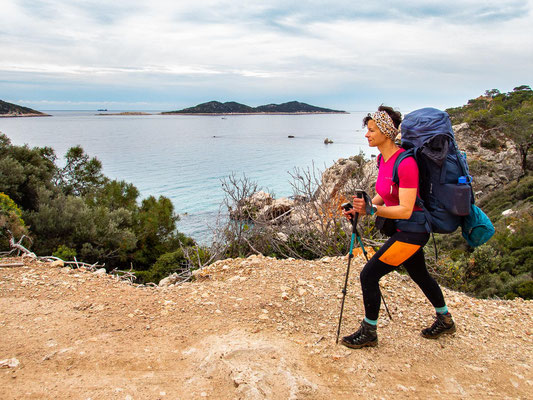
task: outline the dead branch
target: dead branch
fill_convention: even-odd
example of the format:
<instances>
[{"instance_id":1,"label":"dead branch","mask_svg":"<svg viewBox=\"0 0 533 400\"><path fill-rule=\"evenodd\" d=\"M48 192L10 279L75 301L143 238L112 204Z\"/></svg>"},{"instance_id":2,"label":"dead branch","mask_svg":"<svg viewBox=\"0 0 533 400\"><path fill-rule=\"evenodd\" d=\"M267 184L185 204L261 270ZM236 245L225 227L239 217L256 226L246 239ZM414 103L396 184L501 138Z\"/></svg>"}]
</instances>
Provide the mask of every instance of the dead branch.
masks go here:
<instances>
[{"instance_id":1,"label":"dead branch","mask_svg":"<svg viewBox=\"0 0 533 400\"><path fill-rule=\"evenodd\" d=\"M246 237L243 237L244 240L250 247L254 252L260 255L264 255L261 252L256 249L255 248Z\"/></svg>"},{"instance_id":2,"label":"dead branch","mask_svg":"<svg viewBox=\"0 0 533 400\"><path fill-rule=\"evenodd\" d=\"M0 268L3 267L21 267L25 265L24 263L0 263Z\"/></svg>"},{"instance_id":3,"label":"dead branch","mask_svg":"<svg viewBox=\"0 0 533 400\"><path fill-rule=\"evenodd\" d=\"M35 259L37 257L34 253L27 249L21 244L24 239L27 238L25 235L22 235L18 242L15 242L15 238L10 230L6 230L9 234L9 242L10 246L13 250L17 250L20 254L21 251L23 253L23 257L27 256Z\"/></svg>"}]
</instances>

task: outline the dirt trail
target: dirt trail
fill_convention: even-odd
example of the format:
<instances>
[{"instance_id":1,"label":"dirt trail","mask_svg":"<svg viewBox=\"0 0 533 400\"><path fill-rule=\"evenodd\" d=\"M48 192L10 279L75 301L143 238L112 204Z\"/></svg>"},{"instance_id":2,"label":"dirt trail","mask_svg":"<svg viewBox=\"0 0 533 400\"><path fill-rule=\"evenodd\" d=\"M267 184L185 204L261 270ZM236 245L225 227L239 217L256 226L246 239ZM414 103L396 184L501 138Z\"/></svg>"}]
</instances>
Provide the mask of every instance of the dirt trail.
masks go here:
<instances>
[{"instance_id":1,"label":"dirt trail","mask_svg":"<svg viewBox=\"0 0 533 400\"><path fill-rule=\"evenodd\" d=\"M445 289L445 296L458 326L458 333L432 341L420 337L419 330L432 322L433 310L420 291L408 278L394 272L382 280L382 289L395 320L389 321L383 311L379 320L379 347L354 350L335 345L341 292L346 266L346 258L328 258L318 261L278 260L254 256L247 259L224 260L204 269L195 282L167 288L141 288L87 271L52 267L48 264L27 261L24 267L0 268L0 384L0 399L227 399L405 399L420 398L533 399L533 303L529 301L479 300ZM358 277L363 260L355 258L348 292L342 334L349 334L356 328L363 313Z\"/></svg>"}]
</instances>

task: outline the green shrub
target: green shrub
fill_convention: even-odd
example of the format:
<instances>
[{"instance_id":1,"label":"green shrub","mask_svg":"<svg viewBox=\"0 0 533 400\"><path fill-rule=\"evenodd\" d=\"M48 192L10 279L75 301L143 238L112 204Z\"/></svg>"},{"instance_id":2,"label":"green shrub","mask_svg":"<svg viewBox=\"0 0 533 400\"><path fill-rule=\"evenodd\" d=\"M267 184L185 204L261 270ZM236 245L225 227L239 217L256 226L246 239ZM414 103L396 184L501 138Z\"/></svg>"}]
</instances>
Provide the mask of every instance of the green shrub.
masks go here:
<instances>
[{"instance_id":1,"label":"green shrub","mask_svg":"<svg viewBox=\"0 0 533 400\"><path fill-rule=\"evenodd\" d=\"M7 230L9 230L14 237L19 237L27 233L27 229L24 222L20 208L17 205L8 195L0 192L0 236L4 236L4 238L0 244L0 248L7 249L9 248Z\"/></svg>"},{"instance_id":2,"label":"green shrub","mask_svg":"<svg viewBox=\"0 0 533 400\"><path fill-rule=\"evenodd\" d=\"M65 245L59 245L57 249L52 255L61 259L65 261L73 261L77 254L76 250Z\"/></svg>"},{"instance_id":3,"label":"green shrub","mask_svg":"<svg viewBox=\"0 0 533 400\"><path fill-rule=\"evenodd\" d=\"M487 149L494 150L498 149L500 146L501 141L494 137L490 137L490 138L483 139L480 144L481 144L481 146Z\"/></svg>"},{"instance_id":4,"label":"green shrub","mask_svg":"<svg viewBox=\"0 0 533 400\"><path fill-rule=\"evenodd\" d=\"M166 253L160 256L154 264L147 271L136 271L135 273L139 282L144 283L152 282L157 283L162 279L170 275L175 272L179 273L184 271L197 269L199 265L204 265L209 259L209 253L206 249L199 247L187 247L185 250L182 248L170 253Z\"/></svg>"}]
</instances>

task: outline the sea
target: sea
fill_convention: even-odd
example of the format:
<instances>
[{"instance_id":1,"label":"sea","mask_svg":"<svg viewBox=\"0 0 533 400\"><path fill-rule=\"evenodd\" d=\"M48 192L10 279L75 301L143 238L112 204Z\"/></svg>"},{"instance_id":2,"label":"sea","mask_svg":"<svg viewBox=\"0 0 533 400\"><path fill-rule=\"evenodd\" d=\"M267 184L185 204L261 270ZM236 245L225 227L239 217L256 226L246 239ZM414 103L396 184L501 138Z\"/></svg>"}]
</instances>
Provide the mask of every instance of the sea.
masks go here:
<instances>
[{"instance_id":1,"label":"sea","mask_svg":"<svg viewBox=\"0 0 533 400\"><path fill-rule=\"evenodd\" d=\"M246 178L277 198L294 196L291 173L296 169L322 172L340 158L347 158L362 152L369 156L376 153L368 147L361 121L368 112L356 111L345 114L260 115L218 115L214 116L162 115L155 111L146 111L150 115L101 115L96 111L46 111L52 117L0 118L0 132L8 136L13 144L53 148L59 158L58 165L64 165L64 156L70 147L80 145L90 157L97 157L103 163L103 172L107 177L132 183L140 190L140 199L150 196L166 196L171 200L179 217L178 230L192 237L200 243L209 244L214 227L226 211L222 205L224 200L223 182L231 176ZM325 138L329 138L334 143L324 144Z\"/></svg>"}]
</instances>

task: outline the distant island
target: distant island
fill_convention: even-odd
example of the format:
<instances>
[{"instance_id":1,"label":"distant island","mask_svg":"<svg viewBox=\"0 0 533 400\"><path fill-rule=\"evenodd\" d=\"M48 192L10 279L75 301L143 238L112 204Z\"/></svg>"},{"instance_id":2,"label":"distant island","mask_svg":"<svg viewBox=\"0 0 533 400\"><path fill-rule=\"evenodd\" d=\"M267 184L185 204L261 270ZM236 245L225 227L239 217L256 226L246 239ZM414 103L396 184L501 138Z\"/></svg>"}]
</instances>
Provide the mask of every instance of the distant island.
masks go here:
<instances>
[{"instance_id":1,"label":"distant island","mask_svg":"<svg viewBox=\"0 0 533 400\"><path fill-rule=\"evenodd\" d=\"M101 113L95 115L104 116L137 116L152 115L151 113L134 111L129 111L129 112L109 113Z\"/></svg>"},{"instance_id":2,"label":"distant island","mask_svg":"<svg viewBox=\"0 0 533 400\"><path fill-rule=\"evenodd\" d=\"M313 106L302 102L294 101L281 104L269 104L256 107L252 107L236 102L227 102L223 103L216 101L210 101L196 106L175 111L163 112L160 114L167 115L175 114L196 115L238 114L315 114L338 113L348 113L345 111L335 110Z\"/></svg>"},{"instance_id":3,"label":"distant island","mask_svg":"<svg viewBox=\"0 0 533 400\"><path fill-rule=\"evenodd\" d=\"M31 109L31 108L24 107L11 103L0 100L0 117L23 117L46 116L50 115Z\"/></svg>"}]
</instances>

